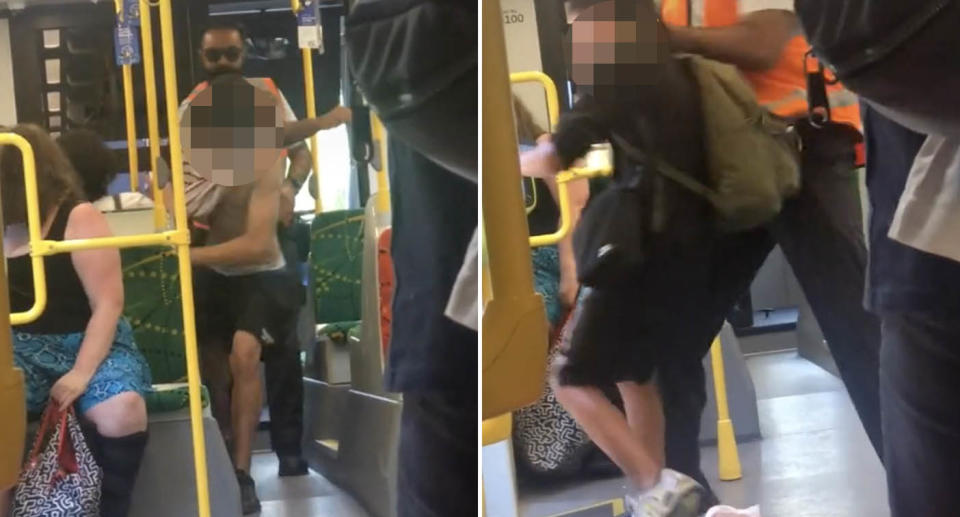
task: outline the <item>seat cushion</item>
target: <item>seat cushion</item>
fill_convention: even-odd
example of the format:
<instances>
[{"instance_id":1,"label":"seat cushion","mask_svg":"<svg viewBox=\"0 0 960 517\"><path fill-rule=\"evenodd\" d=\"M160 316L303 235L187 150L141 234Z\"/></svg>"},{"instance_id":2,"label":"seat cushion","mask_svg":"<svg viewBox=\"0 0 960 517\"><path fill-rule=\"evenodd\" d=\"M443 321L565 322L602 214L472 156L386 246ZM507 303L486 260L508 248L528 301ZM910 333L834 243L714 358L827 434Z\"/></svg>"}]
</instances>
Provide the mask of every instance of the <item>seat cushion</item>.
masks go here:
<instances>
[{"instance_id":1,"label":"seat cushion","mask_svg":"<svg viewBox=\"0 0 960 517\"><path fill-rule=\"evenodd\" d=\"M189 407L189 396L187 384L177 384L175 385L154 385L155 389L145 396L148 414L168 413L186 409ZM208 406L210 397L206 386L201 386L201 403L204 408Z\"/></svg>"},{"instance_id":2,"label":"seat cushion","mask_svg":"<svg viewBox=\"0 0 960 517\"><path fill-rule=\"evenodd\" d=\"M347 336L349 336L352 330L360 327L360 321L345 321L318 325L317 336L326 336L333 340L342 340Z\"/></svg>"}]
</instances>

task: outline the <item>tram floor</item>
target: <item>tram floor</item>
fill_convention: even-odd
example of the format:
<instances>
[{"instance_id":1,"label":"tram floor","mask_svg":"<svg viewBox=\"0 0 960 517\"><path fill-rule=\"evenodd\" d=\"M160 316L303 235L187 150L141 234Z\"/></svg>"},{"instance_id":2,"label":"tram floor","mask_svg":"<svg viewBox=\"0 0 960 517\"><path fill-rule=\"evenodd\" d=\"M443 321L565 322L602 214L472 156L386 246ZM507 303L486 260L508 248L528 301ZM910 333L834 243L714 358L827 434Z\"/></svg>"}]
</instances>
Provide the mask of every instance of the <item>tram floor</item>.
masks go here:
<instances>
[{"instance_id":1,"label":"tram floor","mask_svg":"<svg viewBox=\"0 0 960 517\"><path fill-rule=\"evenodd\" d=\"M281 478L277 476L278 463L275 455L271 452L261 452L253 454L251 474L257 485L257 489L262 505L261 517L296 517L319 516L356 517L369 517L368 513L348 494L317 473L311 470L308 476Z\"/></svg>"},{"instance_id":2,"label":"tram floor","mask_svg":"<svg viewBox=\"0 0 960 517\"><path fill-rule=\"evenodd\" d=\"M720 482L717 478L717 455L715 447L703 447L702 466L711 484L723 503L742 508L759 504L762 517L888 517L885 476L881 465L869 443L843 385L838 379L792 352L748 357L747 362L756 388L763 439L739 445L743 479L733 482ZM628 488L623 477L524 490L520 494L520 517L545 517L622 496Z\"/></svg>"}]
</instances>

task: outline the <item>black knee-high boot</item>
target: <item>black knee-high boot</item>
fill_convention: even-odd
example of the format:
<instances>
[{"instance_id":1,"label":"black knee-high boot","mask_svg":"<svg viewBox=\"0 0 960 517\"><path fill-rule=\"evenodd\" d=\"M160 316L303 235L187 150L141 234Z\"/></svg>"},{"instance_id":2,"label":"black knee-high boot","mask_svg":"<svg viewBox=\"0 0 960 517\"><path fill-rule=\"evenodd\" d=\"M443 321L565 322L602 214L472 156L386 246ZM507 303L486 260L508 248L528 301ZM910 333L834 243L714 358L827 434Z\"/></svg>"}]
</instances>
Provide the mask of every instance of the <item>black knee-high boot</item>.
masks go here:
<instances>
[{"instance_id":1,"label":"black knee-high boot","mask_svg":"<svg viewBox=\"0 0 960 517\"><path fill-rule=\"evenodd\" d=\"M96 438L95 457L103 472L101 496L101 517L127 517L129 511L131 498L137 476L144 453L148 437L148 432L140 432L117 438L108 438L98 434Z\"/></svg>"}]
</instances>

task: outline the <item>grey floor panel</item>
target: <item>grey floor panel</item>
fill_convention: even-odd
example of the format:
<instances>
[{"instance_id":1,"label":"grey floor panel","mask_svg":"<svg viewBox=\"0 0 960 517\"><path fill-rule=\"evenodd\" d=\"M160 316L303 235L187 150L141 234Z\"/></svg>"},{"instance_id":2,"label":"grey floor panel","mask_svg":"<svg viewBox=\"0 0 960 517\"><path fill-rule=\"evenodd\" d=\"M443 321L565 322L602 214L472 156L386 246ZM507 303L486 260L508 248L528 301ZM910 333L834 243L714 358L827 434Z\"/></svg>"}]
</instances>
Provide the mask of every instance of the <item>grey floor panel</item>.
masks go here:
<instances>
[{"instance_id":1,"label":"grey floor panel","mask_svg":"<svg viewBox=\"0 0 960 517\"><path fill-rule=\"evenodd\" d=\"M252 457L251 475L256 482L258 494L262 503L262 510L259 517L369 517L368 513L348 494L312 470L309 476L281 478L277 476L277 459L272 453L258 453Z\"/></svg>"},{"instance_id":2,"label":"grey floor panel","mask_svg":"<svg viewBox=\"0 0 960 517\"><path fill-rule=\"evenodd\" d=\"M711 484L724 503L744 508L759 503L762 517L888 517L884 471L870 444L841 382L822 369L791 352L751 357L747 362L756 386L761 427L765 439L738 446L744 478L734 482L720 482L717 478L717 448L710 447L702 449L702 465ZM555 486L548 489L524 490L520 496L520 516L525 517L545 517L602 500L622 496L628 488L625 480L620 478Z\"/></svg>"}]
</instances>

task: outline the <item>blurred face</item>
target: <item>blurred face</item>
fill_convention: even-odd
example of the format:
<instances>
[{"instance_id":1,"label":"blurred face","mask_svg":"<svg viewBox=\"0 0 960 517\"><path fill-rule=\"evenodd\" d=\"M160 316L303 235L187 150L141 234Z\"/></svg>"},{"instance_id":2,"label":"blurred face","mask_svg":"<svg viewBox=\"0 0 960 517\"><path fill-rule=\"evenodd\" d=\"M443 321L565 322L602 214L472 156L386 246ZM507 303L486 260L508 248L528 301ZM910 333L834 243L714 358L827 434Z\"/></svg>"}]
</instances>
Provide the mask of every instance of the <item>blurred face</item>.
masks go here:
<instances>
[{"instance_id":1,"label":"blurred face","mask_svg":"<svg viewBox=\"0 0 960 517\"><path fill-rule=\"evenodd\" d=\"M636 0L608 0L579 12L572 24L572 78L579 90L597 97L615 98L630 89L653 84L659 79L662 48L658 41L658 28L655 15L642 8Z\"/></svg>"},{"instance_id":2,"label":"blurred face","mask_svg":"<svg viewBox=\"0 0 960 517\"><path fill-rule=\"evenodd\" d=\"M240 73L244 62L244 44L238 31L227 29L217 29L206 32L201 43L201 61L206 72L212 77L228 73Z\"/></svg>"}]
</instances>

